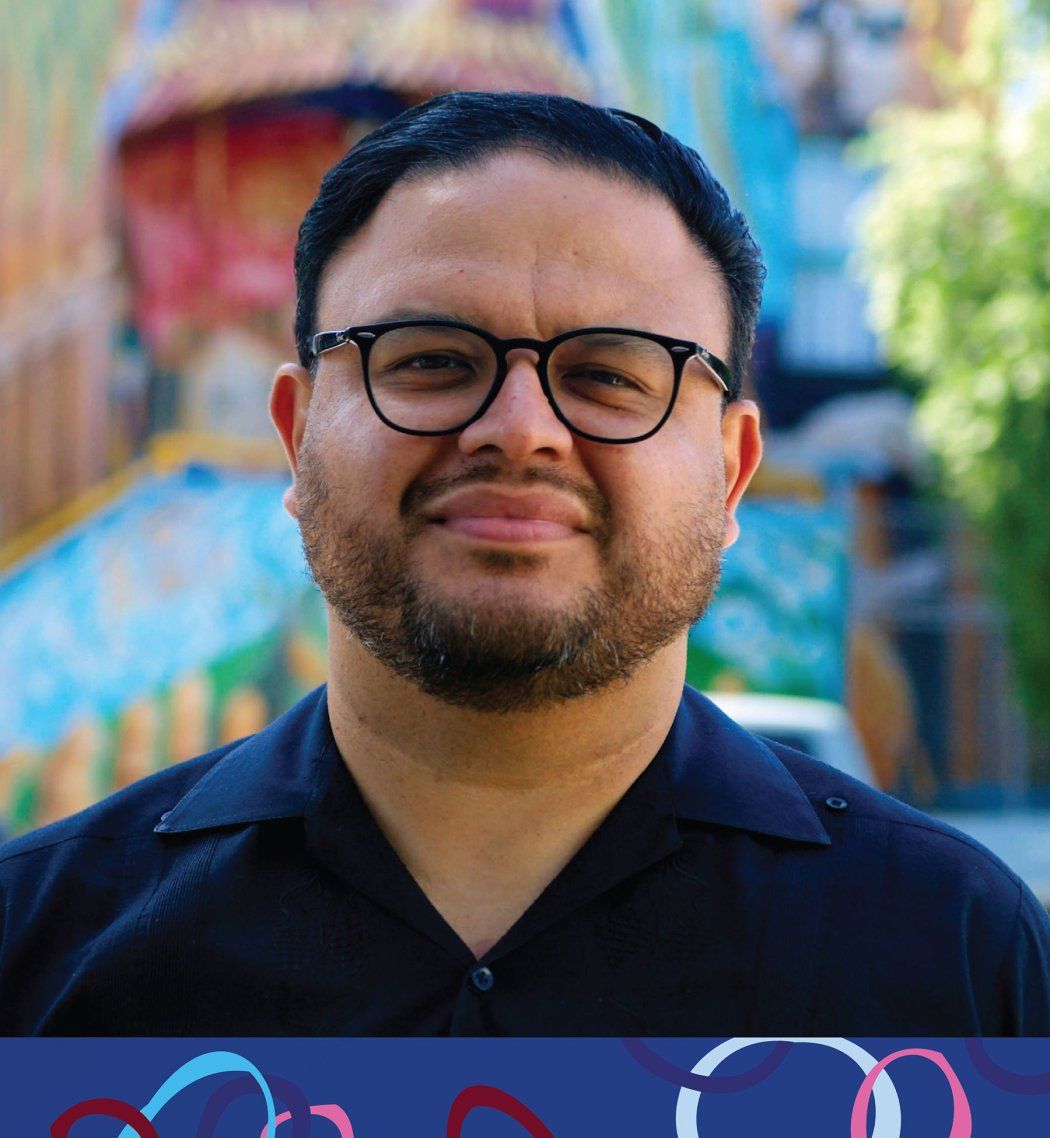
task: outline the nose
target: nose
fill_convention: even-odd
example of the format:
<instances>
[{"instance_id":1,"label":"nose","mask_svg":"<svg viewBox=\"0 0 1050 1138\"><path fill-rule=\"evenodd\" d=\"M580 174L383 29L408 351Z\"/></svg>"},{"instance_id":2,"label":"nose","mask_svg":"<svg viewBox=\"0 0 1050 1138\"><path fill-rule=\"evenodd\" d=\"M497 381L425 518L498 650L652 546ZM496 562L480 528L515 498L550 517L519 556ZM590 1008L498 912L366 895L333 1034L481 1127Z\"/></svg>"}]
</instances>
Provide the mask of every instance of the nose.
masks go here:
<instances>
[{"instance_id":1,"label":"nose","mask_svg":"<svg viewBox=\"0 0 1050 1138\"><path fill-rule=\"evenodd\" d=\"M470 455L499 452L511 462L524 462L539 454L552 458L564 458L572 451L574 440L572 433L557 417L542 388L537 369L538 358L536 352L526 349L515 349L508 355L507 372L497 397L480 418L462 431L459 436L459 448Z\"/></svg>"}]
</instances>

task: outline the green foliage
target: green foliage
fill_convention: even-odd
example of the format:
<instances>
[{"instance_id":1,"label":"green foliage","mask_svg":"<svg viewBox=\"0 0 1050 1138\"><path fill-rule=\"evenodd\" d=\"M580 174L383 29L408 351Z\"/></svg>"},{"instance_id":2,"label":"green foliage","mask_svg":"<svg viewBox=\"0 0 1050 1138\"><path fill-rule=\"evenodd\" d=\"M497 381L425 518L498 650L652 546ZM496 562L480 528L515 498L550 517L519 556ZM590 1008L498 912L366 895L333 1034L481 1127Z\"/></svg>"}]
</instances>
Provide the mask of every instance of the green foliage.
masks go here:
<instances>
[{"instance_id":1,"label":"green foliage","mask_svg":"<svg viewBox=\"0 0 1050 1138\"><path fill-rule=\"evenodd\" d=\"M1007 0L975 0L963 50L956 54L943 49L930 62L944 101L940 108L895 107L883 113L862 149L884 171L864 229L862 260L872 291L872 314L893 362L918 382L920 427L940 462L945 491L958 500L989 541L995 585L1006 608L1022 697L1033 725L1050 734L1050 56L1046 22L1050 6L1043 0L1021 13Z\"/></svg>"}]
</instances>

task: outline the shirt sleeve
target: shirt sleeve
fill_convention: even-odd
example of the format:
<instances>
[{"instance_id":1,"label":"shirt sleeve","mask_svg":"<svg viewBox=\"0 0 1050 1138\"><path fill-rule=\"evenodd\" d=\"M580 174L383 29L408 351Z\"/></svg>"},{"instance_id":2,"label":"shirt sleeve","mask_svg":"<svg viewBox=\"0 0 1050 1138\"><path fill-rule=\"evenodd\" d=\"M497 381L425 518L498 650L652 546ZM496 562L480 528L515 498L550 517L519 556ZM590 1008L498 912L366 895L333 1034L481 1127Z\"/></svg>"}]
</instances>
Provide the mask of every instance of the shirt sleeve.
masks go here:
<instances>
[{"instance_id":1,"label":"shirt sleeve","mask_svg":"<svg viewBox=\"0 0 1050 1138\"><path fill-rule=\"evenodd\" d=\"M1021 884L1019 905L1011 939L1007 946L999 975L1000 1019L1002 1029L994 1034L1037 1036L1050 1036L1050 917L1028 888Z\"/></svg>"}]
</instances>

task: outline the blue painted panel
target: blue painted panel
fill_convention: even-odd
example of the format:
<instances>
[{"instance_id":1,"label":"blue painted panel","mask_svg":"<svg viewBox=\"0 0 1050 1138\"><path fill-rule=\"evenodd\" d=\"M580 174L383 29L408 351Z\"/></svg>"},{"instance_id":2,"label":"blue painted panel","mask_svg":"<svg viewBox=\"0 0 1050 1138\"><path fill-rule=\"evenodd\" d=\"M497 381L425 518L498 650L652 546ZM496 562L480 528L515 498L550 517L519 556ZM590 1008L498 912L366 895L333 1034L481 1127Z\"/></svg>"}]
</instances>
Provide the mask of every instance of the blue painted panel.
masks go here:
<instances>
[{"instance_id":1,"label":"blue painted panel","mask_svg":"<svg viewBox=\"0 0 1050 1138\"><path fill-rule=\"evenodd\" d=\"M191 467L180 473L148 479L0 582L0 620L5 646L0 658L0 753L16 743L45 749L56 744L79 715L112 715L134 697L151 692L276 628L309 583L295 525L282 509L281 492L287 480L275 474L253 475Z\"/></svg>"}]
</instances>

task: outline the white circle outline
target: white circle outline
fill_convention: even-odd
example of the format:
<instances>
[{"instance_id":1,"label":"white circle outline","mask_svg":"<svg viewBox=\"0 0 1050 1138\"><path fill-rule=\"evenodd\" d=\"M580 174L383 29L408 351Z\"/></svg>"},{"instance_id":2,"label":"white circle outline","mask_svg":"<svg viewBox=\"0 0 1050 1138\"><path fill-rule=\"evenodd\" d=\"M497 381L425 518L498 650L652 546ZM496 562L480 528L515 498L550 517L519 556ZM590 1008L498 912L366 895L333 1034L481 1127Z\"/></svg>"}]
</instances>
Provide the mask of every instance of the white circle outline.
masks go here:
<instances>
[{"instance_id":1,"label":"white circle outline","mask_svg":"<svg viewBox=\"0 0 1050 1138\"><path fill-rule=\"evenodd\" d=\"M692 1073L704 1076L711 1075L726 1058L749 1046L767 1042L812 1044L828 1047L849 1057L867 1074L877 1065L878 1060L858 1045L847 1039L833 1037L773 1038L742 1037L730 1039L718 1045L702 1057L692 1069ZM885 1068L876 1079L872 1089L875 1106L875 1118L871 1138L900 1138L901 1120L900 1102L894 1085ZM676 1109L676 1131L678 1138L699 1138L698 1114L701 1091L683 1087L679 1092Z\"/></svg>"}]
</instances>

